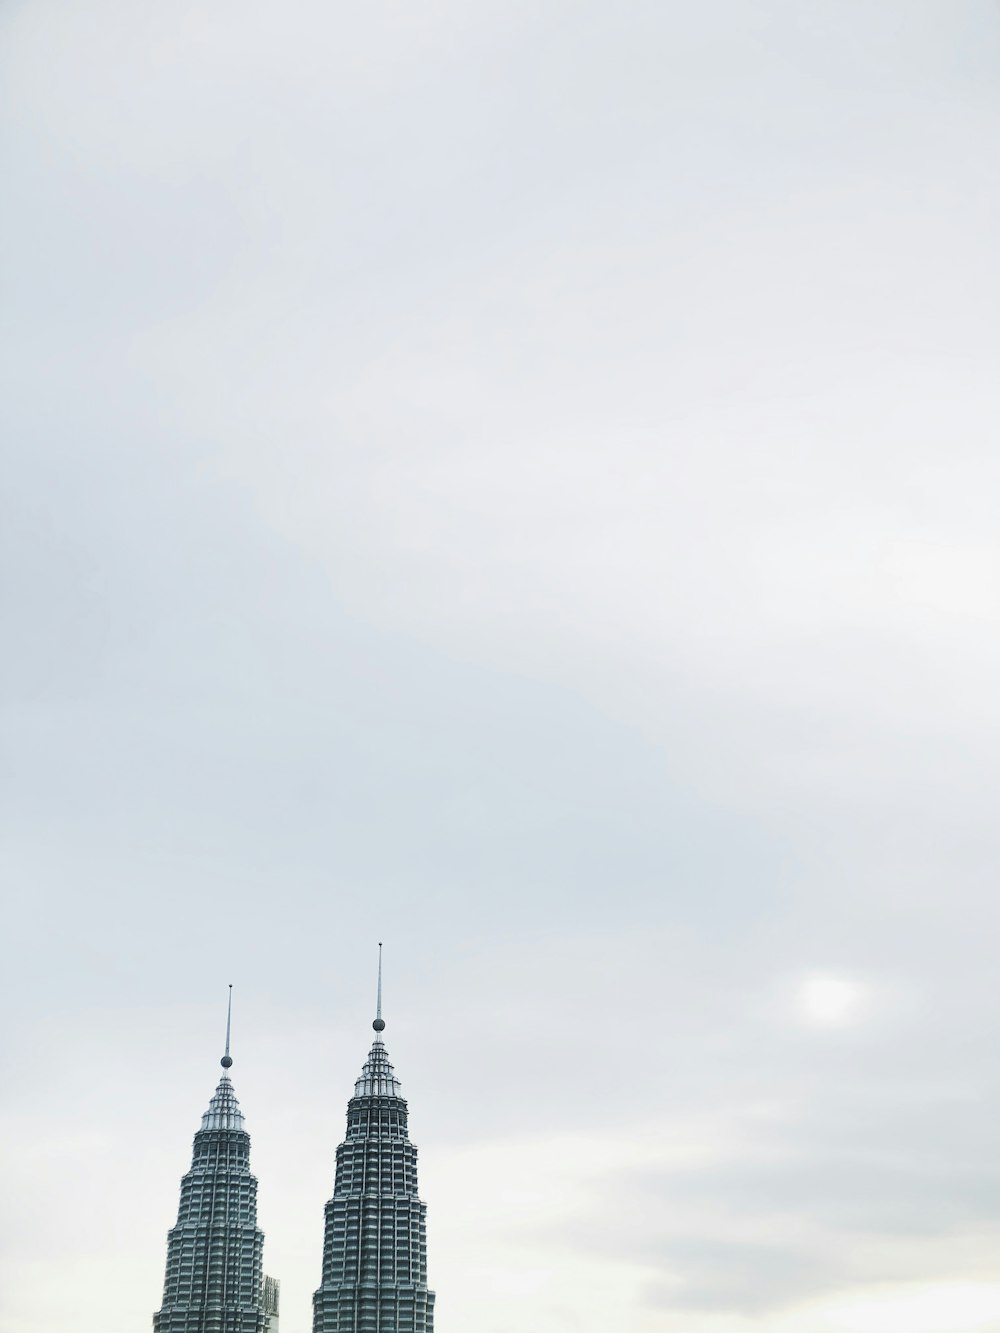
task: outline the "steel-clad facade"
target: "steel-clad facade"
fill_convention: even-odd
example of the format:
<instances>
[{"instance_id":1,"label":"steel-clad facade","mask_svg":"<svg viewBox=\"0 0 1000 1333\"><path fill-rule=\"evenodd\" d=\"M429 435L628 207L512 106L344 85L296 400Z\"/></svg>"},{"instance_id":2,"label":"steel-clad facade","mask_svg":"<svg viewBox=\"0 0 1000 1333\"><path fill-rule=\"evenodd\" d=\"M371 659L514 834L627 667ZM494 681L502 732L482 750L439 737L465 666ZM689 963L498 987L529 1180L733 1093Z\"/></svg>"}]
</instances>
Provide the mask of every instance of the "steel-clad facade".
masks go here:
<instances>
[{"instance_id":1,"label":"steel-clad facade","mask_svg":"<svg viewBox=\"0 0 1000 1333\"><path fill-rule=\"evenodd\" d=\"M434 1293L427 1288L426 1206L418 1197L417 1150L408 1137L408 1109L382 1039L377 1035L348 1105L346 1140L337 1148L334 1192L325 1209L325 1231L321 1285L314 1295L314 1333L433 1333ZM377 1033L385 1025L376 1021Z\"/></svg>"},{"instance_id":2,"label":"steel-clad facade","mask_svg":"<svg viewBox=\"0 0 1000 1333\"><path fill-rule=\"evenodd\" d=\"M154 1333L277 1333L278 1283L262 1275L263 1234L257 1225L257 1182L249 1167L250 1138L228 1074L224 1073L194 1138L192 1168L182 1179L177 1223L169 1232L162 1308L153 1316Z\"/></svg>"}]
</instances>

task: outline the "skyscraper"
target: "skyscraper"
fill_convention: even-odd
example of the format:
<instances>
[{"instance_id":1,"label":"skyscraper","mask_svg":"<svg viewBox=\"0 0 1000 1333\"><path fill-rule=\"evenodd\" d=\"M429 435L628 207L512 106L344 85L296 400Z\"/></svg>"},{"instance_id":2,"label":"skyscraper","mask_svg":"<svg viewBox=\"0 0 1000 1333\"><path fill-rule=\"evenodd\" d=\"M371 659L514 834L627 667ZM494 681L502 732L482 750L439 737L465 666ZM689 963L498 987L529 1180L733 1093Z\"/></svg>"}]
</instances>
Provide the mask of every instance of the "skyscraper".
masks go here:
<instances>
[{"instance_id":1,"label":"skyscraper","mask_svg":"<svg viewBox=\"0 0 1000 1333\"><path fill-rule=\"evenodd\" d=\"M381 947L380 943L375 1039L347 1107L346 1140L337 1148L334 1192L325 1209L325 1231L321 1285L314 1295L314 1333L433 1333L434 1293L427 1289L426 1207L417 1194L417 1150L408 1137L408 1108L383 1043Z\"/></svg>"},{"instance_id":2,"label":"skyscraper","mask_svg":"<svg viewBox=\"0 0 1000 1333\"><path fill-rule=\"evenodd\" d=\"M225 1052L221 1062L223 1073L194 1140L192 1167L182 1180L177 1222L169 1233L162 1309L153 1316L154 1333L277 1333L278 1283L262 1274L263 1233L257 1228L256 1207L257 1182L249 1168L250 1139L230 1080L231 986Z\"/></svg>"}]
</instances>

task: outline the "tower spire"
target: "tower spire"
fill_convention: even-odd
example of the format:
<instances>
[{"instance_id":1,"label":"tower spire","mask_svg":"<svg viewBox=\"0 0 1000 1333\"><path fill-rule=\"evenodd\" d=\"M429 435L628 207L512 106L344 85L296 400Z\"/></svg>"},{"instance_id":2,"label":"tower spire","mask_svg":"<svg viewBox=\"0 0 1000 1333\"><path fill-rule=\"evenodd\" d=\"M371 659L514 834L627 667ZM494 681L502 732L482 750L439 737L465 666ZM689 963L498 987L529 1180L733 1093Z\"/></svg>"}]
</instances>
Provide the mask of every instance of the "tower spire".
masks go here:
<instances>
[{"instance_id":1,"label":"tower spire","mask_svg":"<svg viewBox=\"0 0 1000 1333\"><path fill-rule=\"evenodd\" d=\"M314 1296L312 1333L389 1333L434 1333L434 1294L427 1286L426 1208L417 1191L417 1149L408 1136L408 1107L382 1039L382 945L380 941L375 1037L347 1108L347 1135L337 1150L334 1191L326 1206L321 1283Z\"/></svg>"},{"instance_id":2,"label":"tower spire","mask_svg":"<svg viewBox=\"0 0 1000 1333\"><path fill-rule=\"evenodd\" d=\"M375 1032L380 1034L385 1028L385 1023L382 1016L382 941L378 945L379 950L378 969L377 998L377 1016L372 1025Z\"/></svg>"},{"instance_id":3,"label":"tower spire","mask_svg":"<svg viewBox=\"0 0 1000 1333\"><path fill-rule=\"evenodd\" d=\"M232 989L230 985L221 1078L195 1133L190 1171L182 1178L177 1220L168 1235L162 1306L153 1318L153 1333L265 1333L277 1327L277 1285L262 1273L263 1234L257 1224L257 1181L250 1169L250 1137L228 1072L231 1065L231 1011Z\"/></svg>"},{"instance_id":4,"label":"tower spire","mask_svg":"<svg viewBox=\"0 0 1000 1333\"><path fill-rule=\"evenodd\" d=\"M229 989L226 1031L225 1052L220 1062L223 1069L227 1070L232 1067L233 1061L230 1055L231 1025L232 995L232 983L229 983Z\"/></svg>"}]
</instances>

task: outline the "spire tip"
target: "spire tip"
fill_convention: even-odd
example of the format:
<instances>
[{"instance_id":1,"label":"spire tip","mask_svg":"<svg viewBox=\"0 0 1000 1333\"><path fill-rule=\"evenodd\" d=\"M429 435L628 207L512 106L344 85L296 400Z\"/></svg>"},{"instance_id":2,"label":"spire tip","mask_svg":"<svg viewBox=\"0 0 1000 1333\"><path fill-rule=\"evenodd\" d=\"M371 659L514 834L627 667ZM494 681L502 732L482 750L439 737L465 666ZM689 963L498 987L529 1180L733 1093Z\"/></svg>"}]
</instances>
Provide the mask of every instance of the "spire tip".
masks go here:
<instances>
[{"instance_id":1,"label":"spire tip","mask_svg":"<svg viewBox=\"0 0 1000 1333\"><path fill-rule=\"evenodd\" d=\"M220 1062L223 1069L227 1071L232 1067L233 1061L230 1055L231 1021L232 997L232 983L229 983L229 992L227 1014L225 1053Z\"/></svg>"},{"instance_id":2,"label":"spire tip","mask_svg":"<svg viewBox=\"0 0 1000 1333\"><path fill-rule=\"evenodd\" d=\"M382 1017L382 944L381 940L378 945L379 951L377 997L377 1015L372 1025L375 1032L380 1035L385 1028L385 1023Z\"/></svg>"}]
</instances>

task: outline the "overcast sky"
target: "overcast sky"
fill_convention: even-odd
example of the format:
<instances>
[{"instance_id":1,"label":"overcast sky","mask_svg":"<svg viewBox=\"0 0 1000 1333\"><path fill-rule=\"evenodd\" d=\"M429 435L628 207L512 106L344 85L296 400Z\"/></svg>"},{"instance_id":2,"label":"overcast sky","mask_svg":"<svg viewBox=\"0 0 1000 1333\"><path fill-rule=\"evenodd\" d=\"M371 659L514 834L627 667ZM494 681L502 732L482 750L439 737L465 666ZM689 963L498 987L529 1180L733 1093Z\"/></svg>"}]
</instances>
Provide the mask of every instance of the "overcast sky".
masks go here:
<instances>
[{"instance_id":1,"label":"overcast sky","mask_svg":"<svg viewBox=\"0 0 1000 1333\"><path fill-rule=\"evenodd\" d=\"M376 940L386 940L386 1033L419 1147L439 1333L994 1333L1000 1330L1000 1034L996 1015L1000 774L1000 324L1000 12L994 0L370 1L364 4L6 0L0 11L0 269L3 621L4 1004L0 1333L129 1333L150 1327L191 1137L217 1081L228 982L235 983L234 1082L252 1133L267 1270L282 1281L282 1333L309 1333L335 1152L373 1018Z\"/></svg>"}]
</instances>

